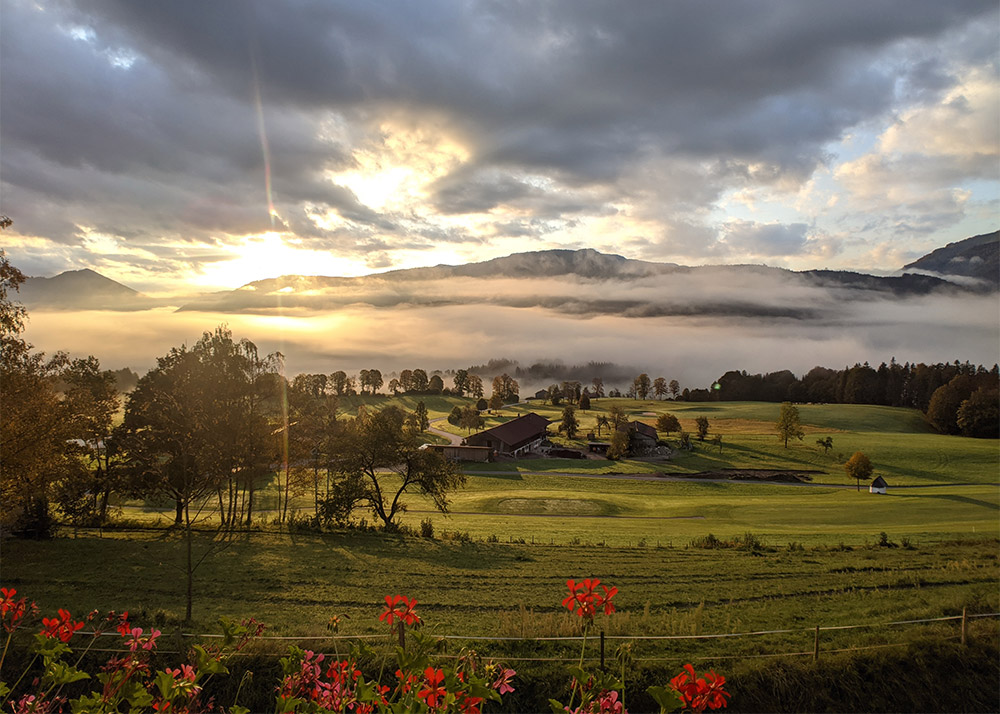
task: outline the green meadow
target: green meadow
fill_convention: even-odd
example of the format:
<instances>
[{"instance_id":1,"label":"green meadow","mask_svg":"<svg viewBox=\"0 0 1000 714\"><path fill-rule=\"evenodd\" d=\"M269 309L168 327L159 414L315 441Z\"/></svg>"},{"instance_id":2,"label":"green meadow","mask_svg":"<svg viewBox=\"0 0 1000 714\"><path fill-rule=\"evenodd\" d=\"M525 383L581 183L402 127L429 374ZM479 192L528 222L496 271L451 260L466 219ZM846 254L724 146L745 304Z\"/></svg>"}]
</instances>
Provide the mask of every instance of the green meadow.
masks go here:
<instances>
[{"instance_id":1,"label":"green meadow","mask_svg":"<svg viewBox=\"0 0 1000 714\"><path fill-rule=\"evenodd\" d=\"M624 406L631 416L653 424L658 413L670 411L692 432L694 418L709 417L710 437L722 433L722 450L707 441L666 461L541 459L467 465L468 485L452 495L450 514L438 513L420 496L409 496L398 534L363 528L317 532L305 523L313 508L309 491L293 499L293 523L276 524L274 482L259 494L262 520L226 542L213 536L211 519L203 521L194 542L195 557L206 556L194 579L194 620L183 631L209 633L219 617L255 617L268 624L270 635L312 637L307 646L328 651L344 644L324 639L331 615L342 616L340 634L371 636L384 631L377 618L384 595L402 593L417 598L426 631L437 635L524 638L579 635L579 623L561 608L566 579L595 576L619 588L617 614L598 620L613 649L629 641L639 662L668 667L689 659L729 671L783 653L812 653L816 626L827 628L821 636L823 651L881 652L881 648L950 641L959 636L956 619L902 626L884 623L1000 612L1000 492L997 442L937 435L915 411L856 405L801 405L805 438L784 448L772 431L779 404L696 404L597 400L593 410L579 413L585 435L610 404ZM170 503L123 502L118 525L101 531L63 527L52 542L4 541L2 583L37 601L46 610L128 609L136 622L179 633L184 613L184 538L170 527ZM483 654L509 658L526 677L551 678L520 658L575 658L579 642L471 642ZM890 485L887 495L872 495L844 475L842 461L863 449ZM727 469L811 471L811 483L787 484L694 477ZM969 635L995 652L998 635L996 618L971 619ZM631 641L637 635L678 636L753 632L789 630L761 636L699 640ZM562 408L530 404L511 407L487 419L491 425L532 410L558 421ZM468 401L431 396L424 399L433 419ZM282 641L262 646L261 656L270 657L288 645ZM814 443L827 434L835 441L829 454ZM346 414L368 400L358 399L341 407Z\"/></svg>"}]
</instances>

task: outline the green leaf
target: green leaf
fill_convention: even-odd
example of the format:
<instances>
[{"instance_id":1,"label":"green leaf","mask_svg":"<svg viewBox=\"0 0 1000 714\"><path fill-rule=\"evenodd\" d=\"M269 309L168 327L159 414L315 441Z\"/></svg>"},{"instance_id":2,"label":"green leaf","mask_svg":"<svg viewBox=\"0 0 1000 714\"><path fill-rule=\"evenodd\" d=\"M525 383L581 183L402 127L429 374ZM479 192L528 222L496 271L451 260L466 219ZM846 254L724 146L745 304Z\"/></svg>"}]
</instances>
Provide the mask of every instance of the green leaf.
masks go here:
<instances>
[{"instance_id":1,"label":"green leaf","mask_svg":"<svg viewBox=\"0 0 1000 714\"><path fill-rule=\"evenodd\" d=\"M228 674L228 669L212 655L208 654L206 650L200 645L196 645L192 648L195 653L196 668L199 676L202 674Z\"/></svg>"},{"instance_id":2,"label":"green leaf","mask_svg":"<svg viewBox=\"0 0 1000 714\"><path fill-rule=\"evenodd\" d=\"M6 682L0 681L0 700L6 699L11 691L9 687Z\"/></svg>"},{"instance_id":3,"label":"green leaf","mask_svg":"<svg viewBox=\"0 0 1000 714\"><path fill-rule=\"evenodd\" d=\"M72 714L88 714L91 712L101 712L102 696L99 692L94 692L90 695L85 695L75 700L71 700L70 705ZM1 696L5 697L7 694L2 694Z\"/></svg>"},{"instance_id":4,"label":"green leaf","mask_svg":"<svg viewBox=\"0 0 1000 714\"><path fill-rule=\"evenodd\" d=\"M575 665L568 667L568 671L581 686L585 685L592 676L582 668Z\"/></svg>"},{"instance_id":5,"label":"green leaf","mask_svg":"<svg viewBox=\"0 0 1000 714\"><path fill-rule=\"evenodd\" d=\"M566 710L563 704L553 699L548 699L551 711L555 714L565 714Z\"/></svg>"},{"instance_id":6,"label":"green leaf","mask_svg":"<svg viewBox=\"0 0 1000 714\"><path fill-rule=\"evenodd\" d=\"M71 648L66 644L55 638L50 638L38 632L34 637L33 653L34 653L46 658L55 658L66 653L71 652Z\"/></svg>"},{"instance_id":7,"label":"green leaf","mask_svg":"<svg viewBox=\"0 0 1000 714\"><path fill-rule=\"evenodd\" d=\"M49 663L45 673L42 678L43 683L55 686L60 686L85 679L89 679L90 675L60 661L54 661Z\"/></svg>"},{"instance_id":8,"label":"green leaf","mask_svg":"<svg viewBox=\"0 0 1000 714\"><path fill-rule=\"evenodd\" d=\"M284 699L278 698L276 705L275 714L284 714L288 712L296 712L303 711L307 703L304 699L293 697L289 697Z\"/></svg>"},{"instance_id":9,"label":"green leaf","mask_svg":"<svg viewBox=\"0 0 1000 714\"><path fill-rule=\"evenodd\" d=\"M237 705L233 705L229 710L229 714L250 714L250 709Z\"/></svg>"},{"instance_id":10,"label":"green leaf","mask_svg":"<svg viewBox=\"0 0 1000 714\"><path fill-rule=\"evenodd\" d=\"M131 681L126 684L126 691L125 698L131 707L130 711L139 712L148 711L153 701L153 697L139 681Z\"/></svg>"},{"instance_id":11,"label":"green leaf","mask_svg":"<svg viewBox=\"0 0 1000 714\"><path fill-rule=\"evenodd\" d=\"M650 686L646 690L654 700L660 707L660 714L678 711L684 708L684 703L679 692L671 688L667 688L660 686Z\"/></svg>"},{"instance_id":12,"label":"green leaf","mask_svg":"<svg viewBox=\"0 0 1000 714\"><path fill-rule=\"evenodd\" d=\"M164 671L157 671L154 681L154 683L160 694L162 699L169 700L173 697L175 680L173 676Z\"/></svg>"}]
</instances>

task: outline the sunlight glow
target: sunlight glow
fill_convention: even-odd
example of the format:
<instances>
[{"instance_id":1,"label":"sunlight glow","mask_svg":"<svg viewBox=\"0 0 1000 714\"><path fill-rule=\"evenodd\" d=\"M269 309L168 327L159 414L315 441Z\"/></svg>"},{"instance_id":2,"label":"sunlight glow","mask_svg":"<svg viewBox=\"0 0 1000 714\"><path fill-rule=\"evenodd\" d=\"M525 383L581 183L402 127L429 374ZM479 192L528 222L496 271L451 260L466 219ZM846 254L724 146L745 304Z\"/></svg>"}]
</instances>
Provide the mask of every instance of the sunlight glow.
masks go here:
<instances>
[{"instance_id":1,"label":"sunlight glow","mask_svg":"<svg viewBox=\"0 0 1000 714\"><path fill-rule=\"evenodd\" d=\"M262 235L244 237L222 248L233 256L229 259L205 264L201 273L193 279L198 285L208 288L238 288L252 281L293 274L301 275L354 276L369 272L363 262L336 256L330 252L298 247L286 241L281 233L269 232Z\"/></svg>"},{"instance_id":2,"label":"sunlight glow","mask_svg":"<svg viewBox=\"0 0 1000 714\"><path fill-rule=\"evenodd\" d=\"M435 180L445 175L469 159L470 155L466 148L434 127L410 127L392 122L383 122L379 127L379 138L369 142L369 146L353 151L356 168L348 171L327 174L330 180L351 190L364 205L377 210L401 210L416 207L426 196L426 187Z\"/></svg>"}]
</instances>

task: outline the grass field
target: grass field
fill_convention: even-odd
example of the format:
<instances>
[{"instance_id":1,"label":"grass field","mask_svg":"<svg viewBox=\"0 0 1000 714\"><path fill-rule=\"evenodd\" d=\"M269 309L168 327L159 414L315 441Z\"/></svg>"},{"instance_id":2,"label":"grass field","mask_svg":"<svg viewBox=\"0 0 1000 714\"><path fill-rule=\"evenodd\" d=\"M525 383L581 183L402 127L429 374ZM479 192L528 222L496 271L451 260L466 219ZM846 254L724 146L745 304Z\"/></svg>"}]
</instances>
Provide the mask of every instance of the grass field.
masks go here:
<instances>
[{"instance_id":1,"label":"grass field","mask_svg":"<svg viewBox=\"0 0 1000 714\"><path fill-rule=\"evenodd\" d=\"M667 462L538 460L468 466L468 486L453 495L450 515L439 514L421 497L411 497L401 523L414 530L429 518L436 538L368 531L290 532L268 520L211 554L195 575L195 621L184 629L206 633L219 616L258 617L277 635L320 636L331 614L344 615L342 631L358 635L383 631L377 620L383 596L400 592L418 598L427 630L438 634L523 637L572 635L578 626L560 607L565 579L596 576L620 588L617 614L601 624L608 636L716 634L778 629L795 631L751 638L636 643L636 653L645 657L700 659L734 665L744 657L810 650L814 626L835 627L1000 611L1000 497L998 443L932 434L917 411L852 405L801 406L807 438L784 449L770 430L779 407L773 404L684 404L623 401L631 416L652 423L657 412L672 411L686 426L701 414L710 417L711 433L723 433L723 453L705 443ZM38 601L44 610L129 609L137 621L174 631L184 612L181 535L166 528L170 505L128 501L122 513L139 530L62 530L49 542L6 540L2 545L2 582ZM957 637L954 621L911 626L824 631L824 648L880 647L917 638ZM734 468L814 470L814 486L683 478L686 474ZM859 492L843 473L841 461L856 450L865 450L891 486L887 496ZM481 645L500 656L576 656L556 643ZM448 414L456 398L424 398L432 418ZM491 423L534 409L555 420L560 408L517 405ZM996 621L974 621L976 635L996 646ZM708 549L698 546L710 534L743 546ZM828 456L813 442L821 435L832 435L835 447ZM206 531L195 538L196 558L214 542ZM292 504L303 515L312 511L308 494ZM259 494L262 509L275 503L273 487ZM582 414L585 431L599 411Z\"/></svg>"},{"instance_id":2,"label":"grass field","mask_svg":"<svg viewBox=\"0 0 1000 714\"><path fill-rule=\"evenodd\" d=\"M475 538L557 544L577 542L619 545L683 543L708 533L727 538L751 531L775 545L793 542L863 544L882 532L926 543L972 536L1000 537L999 442L941 435L930 432L920 413L913 410L861 405L802 405L803 423L834 437L834 449L827 455L811 435L785 449L772 432L779 405L758 403L692 404L626 400L594 400L601 407L583 415L584 428L613 403L630 408L630 415L653 423L652 413L669 409L686 421L704 413L724 434L722 452L707 442L696 444L693 452L677 451L670 461L535 459L464 465L469 477L467 488L454 493L450 515L442 515L418 495L407 499L411 509L401 520L413 529L429 517L437 530L466 533ZM811 486L677 478L687 475L735 468L813 471ZM890 486L888 495L872 495L845 476L841 461L856 450L865 450ZM132 503L124 511L129 518L150 521L169 518L170 506ZM561 409L532 404L507 408L496 422L533 409L554 420ZM447 414L457 397L426 397L431 416ZM260 509L274 508L276 499L273 484L258 495ZM293 508L307 515L313 508L308 492L293 501ZM406 396L403 406L412 409L418 398ZM388 401L357 397L358 402Z\"/></svg>"}]
</instances>

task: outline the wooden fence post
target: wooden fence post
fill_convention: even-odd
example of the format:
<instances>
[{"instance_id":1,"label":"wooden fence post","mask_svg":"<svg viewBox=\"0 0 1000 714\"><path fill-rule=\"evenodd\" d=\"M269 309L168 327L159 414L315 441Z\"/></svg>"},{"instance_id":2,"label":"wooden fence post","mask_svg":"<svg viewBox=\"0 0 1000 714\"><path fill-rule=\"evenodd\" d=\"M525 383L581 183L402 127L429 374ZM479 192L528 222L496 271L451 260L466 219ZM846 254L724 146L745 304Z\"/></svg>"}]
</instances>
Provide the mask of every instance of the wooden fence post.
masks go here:
<instances>
[{"instance_id":1,"label":"wooden fence post","mask_svg":"<svg viewBox=\"0 0 1000 714\"><path fill-rule=\"evenodd\" d=\"M600 667L602 671L605 671L605 634L604 630L600 630Z\"/></svg>"},{"instance_id":2,"label":"wooden fence post","mask_svg":"<svg viewBox=\"0 0 1000 714\"><path fill-rule=\"evenodd\" d=\"M820 648L819 641L819 637L820 629L819 625L815 626L814 645L813 657L814 661L818 661Z\"/></svg>"},{"instance_id":3,"label":"wooden fence post","mask_svg":"<svg viewBox=\"0 0 1000 714\"><path fill-rule=\"evenodd\" d=\"M961 644L964 648L967 642L967 612L966 607L963 607L961 623Z\"/></svg>"}]
</instances>

